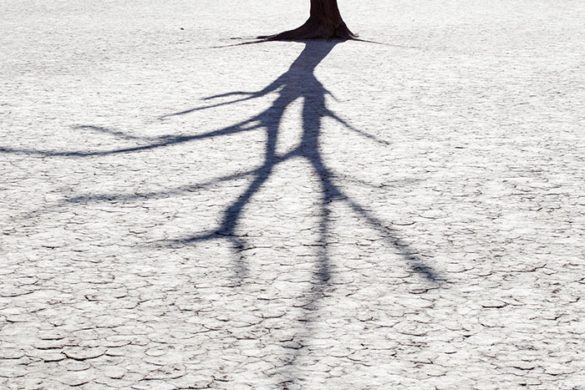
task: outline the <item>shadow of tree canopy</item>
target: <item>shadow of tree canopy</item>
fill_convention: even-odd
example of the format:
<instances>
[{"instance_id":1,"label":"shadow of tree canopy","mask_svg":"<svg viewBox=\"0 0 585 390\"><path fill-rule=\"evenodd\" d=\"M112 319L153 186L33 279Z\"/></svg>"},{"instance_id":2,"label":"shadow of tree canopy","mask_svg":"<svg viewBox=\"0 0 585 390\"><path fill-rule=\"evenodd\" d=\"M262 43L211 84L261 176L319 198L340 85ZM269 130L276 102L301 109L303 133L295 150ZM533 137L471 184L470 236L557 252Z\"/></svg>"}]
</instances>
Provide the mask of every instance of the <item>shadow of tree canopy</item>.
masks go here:
<instances>
[{"instance_id":1,"label":"shadow of tree canopy","mask_svg":"<svg viewBox=\"0 0 585 390\"><path fill-rule=\"evenodd\" d=\"M123 139L141 142L142 145L99 151L57 151L0 147L0 153L33 155L47 157L83 158L132 153L164 148L210 138L218 138L239 133L262 131L266 137L261 165L247 171L219 177L209 181L171 189L130 195L112 194L97 194L73 197L66 200L65 204L122 201L128 202L177 195L187 192L206 189L218 183L250 176L250 184L224 209L218 226L199 234L157 242L156 246L187 246L210 240L225 240L230 244L235 255L234 273L241 282L247 276L247 262L242 253L247 244L239 229L245 209L271 176L278 165L293 159L302 159L308 163L319 184L319 201L317 214L319 218L316 261L312 287L301 307L305 308L304 329L299 335L299 339L309 339L311 331L312 312L316 311L330 280L331 259L329 254L330 232L332 228L331 214L333 205L337 203L345 204L379 234L388 245L392 246L411 270L433 284L440 284L442 279L433 268L426 264L395 228L390 227L364 206L347 194L336 181L336 174L325 162L321 151L322 121L327 118L333 119L351 131L368 140L387 146L387 142L354 127L327 107L326 98L331 94L315 76L315 70L340 41L306 41L304 49L288 70L263 89L253 92L238 91L212 96L205 99L208 104L164 115L160 119L186 115L195 112L257 99L275 93L276 98L270 106L259 114L238 123L205 133L179 136L145 137L129 135L123 132L95 126L79 126L77 129L105 134ZM277 144L282 131L282 122L286 109L296 100L302 100L302 134L300 144L282 155L277 152ZM292 371L302 351L298 350L288 360L289 378L294 379Z\"/></svg>"},{"instance_id":2,"label":"shadow of tree canopy","mask_svg":"<svg viewBox=\"0 0 585 390\"><path fill-rule=\"evenodd\" d=\"M331 94L316 77L314 71L319 64L340 41L306 41L304 49L288 70L264 89L254 92L237 91L209 97L207 101L229 97L236 97L228 101L193 108L162 116L163 119L259 98L274 92L278 95L271 106L259 114L240 123L208 134L209 138L246 131L265 130L266 140L263 163L258 169L246 173L255 177L247 188L225 211L221 224L215 230L199 235L181 238L170 242L176 244L189 244L204 240L223 238L230 240L237 248L245 245L237 230L245 207L270 177L277 165L295 158L301 158L309 162L314 174L318 177L321 188L319 240L322 244L322 250L319 256L319 279L326 282L329 278L329 259L327 253L328 234L331 224L329 216L333 202L344 202L397 247L414 270L429 280L436 281L438 277L433 269L425 265L421 259L414 255L415 251L399 237L398 232L391 228L386 227L384 223L344 192L333 180L334 174L323 160L320 144L322 121L326 118L334 119L345 127L361 136L387 146L388 142L379 139L350 125L327 107L326 96ZM283 155L277 153L276 149L285 111L294 101L302 99L302 139L297 147Z\"/></svg>"}]
</instances>

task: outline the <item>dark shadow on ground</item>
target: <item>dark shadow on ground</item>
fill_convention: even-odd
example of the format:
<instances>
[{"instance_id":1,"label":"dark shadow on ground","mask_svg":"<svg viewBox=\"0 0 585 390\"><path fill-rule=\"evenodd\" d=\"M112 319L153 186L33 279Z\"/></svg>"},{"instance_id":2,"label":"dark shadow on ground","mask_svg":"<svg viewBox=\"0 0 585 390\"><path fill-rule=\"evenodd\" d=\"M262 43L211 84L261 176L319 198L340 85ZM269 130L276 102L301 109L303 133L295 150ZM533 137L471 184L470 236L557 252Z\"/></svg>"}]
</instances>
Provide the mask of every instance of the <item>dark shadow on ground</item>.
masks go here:
<instances>
[{"instance_id":1,"label":"dark shadow on ground","mask_svg":"<svg viewBox=\"0 0 585 390\"><path fill-rule=\"evenodd\" d=\"M272 94L276 97L271 106L257 115L238 123L206 133L181 136L146 137L132 136L120 131L93 126L79 126L80 130L102 133L122 139L140 142L139 146L120 148L103 151L60 151L21 149L0 147L0 152L51 157L83 158L148 151L199 140L227 136L238 133L261 131L266 135L262 164L248 171L235 173L206 182L176 188L165 191L145 193L133 195L101 194L74 197L67 200L67 204L121 201L125 202L177 195L190 191L202 190L218 183L249 176L250 182L237 199L227 206L217 227L201 233L157 243L157 246L188 246L211 240L224 240L230 243L235 255L234 267L236 278L241 282L245 280L247 273L247 263L242 250L248 246L243 235L239 230L245 209L275 171L277 165L293 159L302 159L309 164L320 186L318 240L314 279L311 289L300 306L304 308L304 317L298 320L304 325L297 335L300 340L310 339L313 318L318 310L325 290L329 286L331 261L329 247L332 224L330 216L334 203L345 204L379 234L389 247L393 247L414 273L419 275L432 284L440 284L442 280L438 275L401 236L399 232L380 219L372 212L347 194L336 180L339 176L327 166L321 151L322 121L329 117L370 142L376 142L387 148L389 143L352 126L327 107L326 98L330 93L315 76L315 69L340 41L307 41L302 52L286 72L262 90L253 92L232 92L206 98L207 104L164 115L161 120L251 100ZM277 147L285 110L296 100L302 100L302 139L298 146L284 154L278 154ZM284 375L295 381L295 364L302 352L302 348L295 351L286 364Z\"/></svg>"}]
</instances>

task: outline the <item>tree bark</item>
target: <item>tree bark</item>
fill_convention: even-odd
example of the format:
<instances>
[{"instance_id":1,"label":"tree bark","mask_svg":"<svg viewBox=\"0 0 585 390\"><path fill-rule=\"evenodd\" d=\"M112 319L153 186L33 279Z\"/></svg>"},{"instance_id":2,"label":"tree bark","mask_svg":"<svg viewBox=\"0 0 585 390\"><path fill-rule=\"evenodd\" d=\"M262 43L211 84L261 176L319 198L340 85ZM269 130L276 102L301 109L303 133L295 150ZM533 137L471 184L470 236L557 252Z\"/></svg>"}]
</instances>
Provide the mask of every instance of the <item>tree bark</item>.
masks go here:
<instances>
[{"instance_id":1,"label":"tree bark","mask_svg":"<svg viewBox=\"0 0 585 390\"><path fill-rule=\"evenodd\" d=\"M342 18L338 7L337 0L311 0L310 16L308 20L299 28L268 37L268 39L275 40L294 40L317 39L341 39L346 40L356 38L356 35L349 30Z\"/></svg>"}]
</instances>

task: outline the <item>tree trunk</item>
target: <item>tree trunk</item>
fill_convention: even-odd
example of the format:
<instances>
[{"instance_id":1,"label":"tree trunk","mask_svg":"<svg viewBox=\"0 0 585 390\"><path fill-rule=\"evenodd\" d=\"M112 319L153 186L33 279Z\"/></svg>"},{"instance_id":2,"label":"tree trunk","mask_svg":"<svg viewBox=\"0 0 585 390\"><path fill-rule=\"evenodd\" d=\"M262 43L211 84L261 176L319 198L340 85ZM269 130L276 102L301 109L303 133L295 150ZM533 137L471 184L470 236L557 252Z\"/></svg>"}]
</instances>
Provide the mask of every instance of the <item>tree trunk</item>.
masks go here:
<instances>
[{"instance_id":1,"label":"tree trunk","mask_svg":"<svg viewBox=\"0 0 585 390\"><path fill-rule=\"evenodd\" d=\"M338 7L337 0L311 0L310 17L301 27L272 36L267 38L271 40L294 40L317 39L344 39L344 40L356 38L356 35L349 30L342 18Z\"/></svg>"}]
</instances>

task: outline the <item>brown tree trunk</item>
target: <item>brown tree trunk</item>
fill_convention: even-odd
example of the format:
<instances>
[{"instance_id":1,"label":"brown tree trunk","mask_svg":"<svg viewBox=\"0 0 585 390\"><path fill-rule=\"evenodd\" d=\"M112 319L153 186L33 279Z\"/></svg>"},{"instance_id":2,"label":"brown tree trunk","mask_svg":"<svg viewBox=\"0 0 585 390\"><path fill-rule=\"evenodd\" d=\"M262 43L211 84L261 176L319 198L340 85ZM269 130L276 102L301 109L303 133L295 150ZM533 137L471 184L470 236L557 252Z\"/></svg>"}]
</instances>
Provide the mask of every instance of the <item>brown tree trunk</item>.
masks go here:
<instances>
[{"instance_id":1,"label":"brown tree trunk","mask_svg":"<svg viewBox=\"0 0 585 390\"><path fill-rule=\"evenodd\" d=\"M348 28L342 18L338 7L337 0L311 0L310 17L301 27L272 36L267 38L273 40L293 40L316 39L352 39L356 37Z\"/></svg>"}]
</instances>

